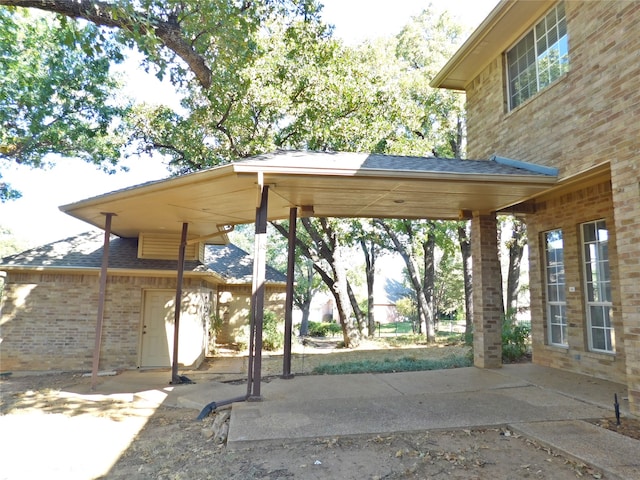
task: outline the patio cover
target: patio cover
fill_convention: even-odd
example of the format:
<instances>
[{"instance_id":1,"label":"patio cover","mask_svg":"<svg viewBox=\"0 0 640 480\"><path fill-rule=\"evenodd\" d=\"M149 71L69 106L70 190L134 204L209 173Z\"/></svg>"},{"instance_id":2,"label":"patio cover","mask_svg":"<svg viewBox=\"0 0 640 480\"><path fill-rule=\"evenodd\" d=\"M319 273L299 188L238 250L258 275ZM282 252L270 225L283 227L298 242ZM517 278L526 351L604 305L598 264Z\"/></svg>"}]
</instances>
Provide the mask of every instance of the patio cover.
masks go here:
<instances>
[{"instance_id":1,"label":"patio cover","mask_svg":"<svg viewBox=\"0 0 640 480\"><path fill-rule=\"evenodd\" d=\"M94 386L97 378L108 265L108 234L113 233L121 237L136 237L143 233L181 233L176 296L176 305L181 301L185 248L188 241L207 240L222 236L235 224L256 223L247 396L226 401L227 403L260 397L262 327L263 317L267 221L290 218L283 377L290 378L290 339L291 335L295 221L297 215L328 217L457 219L499 211L521 203L552 187L558 181L555 169L498 157L487 160L469 160L383 155L377 154L280 151L182 176L140 185L60 207L62 211L105 230L105 244L101 277L92 380ZM178 337L180 310L176 308L172 376L172 383L182 383L182 377L178 375ZM205 410L221 405L213 401Z\"/></svg>"},{"instance_id":2,"label":"patio cover","mask_svg":"<svg viewBox=\"0 0 640 480\"><path fill-rule=\"evenodd\" d=\"M485 212L499 211L527 200L552 187L558 181L555 169L497 157L488 160L466 160L356 153L330 153L291 151L280 151L194 173L139 185L59 207L63 212L103 229L107 211L113 214L111 232L122 237L136 237L142 232L180 233L183 223L189 223L189 238L210 236L231 225L253 223L256 219L256 208L259 204L259 182L269 187L268 220L287 219L291 208L298 207L299 215L325 217L364 218L457 219L472 211Z\"/></svg>"}]
</instances>

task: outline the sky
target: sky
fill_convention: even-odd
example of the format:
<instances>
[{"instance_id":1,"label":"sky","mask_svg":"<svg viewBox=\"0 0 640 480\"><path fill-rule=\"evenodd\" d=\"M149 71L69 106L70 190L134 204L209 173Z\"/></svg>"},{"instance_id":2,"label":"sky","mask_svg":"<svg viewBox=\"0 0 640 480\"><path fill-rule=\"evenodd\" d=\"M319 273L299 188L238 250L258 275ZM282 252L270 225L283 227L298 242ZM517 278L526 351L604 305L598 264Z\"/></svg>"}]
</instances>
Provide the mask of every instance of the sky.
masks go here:
<instances>
[{"instance_id":1,"label":"sky","mask_svg":"<svg viewBox=\"0 0 640 480\"><path fill-rule=\"evenodd\" d=\"M59 211L59 206L78 201L127 187L168 177L168 172L160 160L149 158L134 158L124 163L130 171L108 175L79 159L58 159L54 168L42 170L0 163L3 179L22 192L22 199L0 204L0 226L9 229L24 248L37 246L90 230L91 226ZM323 19L334 26L334 34L349 44L356 44L368 39L394 35L413 17L429 5L429 0L324 0ZM477 27L499 0L431 0L431 4L436 11L448 11L454 20L471 29ZM158 98L172 97L171 89L157 81L154 77L144 77L134 63L130 63L124 70L129 81L126 90L129 95L151 103L156 103Z\"/></svg>"}]
</instances>

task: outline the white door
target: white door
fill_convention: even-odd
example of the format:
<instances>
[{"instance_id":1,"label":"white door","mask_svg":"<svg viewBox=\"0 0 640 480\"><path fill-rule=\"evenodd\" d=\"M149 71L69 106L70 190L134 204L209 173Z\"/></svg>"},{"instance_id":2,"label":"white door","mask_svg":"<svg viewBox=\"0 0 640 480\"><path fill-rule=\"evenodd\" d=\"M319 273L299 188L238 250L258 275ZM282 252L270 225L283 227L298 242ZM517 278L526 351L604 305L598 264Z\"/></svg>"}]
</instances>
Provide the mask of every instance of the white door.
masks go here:
<instances>
[{"instance_id":1,"label":"white door","mask_svg":"<svg viewBox=\"0 0 640 480\"><path fill-rule=\"evenodd\" d=\"M174 312L175 292L170 290L153 290L145 292L144 301L144 308L140 362L140 367L169 367L172 363L174 324Z\"/></svg>"}]
</instances>

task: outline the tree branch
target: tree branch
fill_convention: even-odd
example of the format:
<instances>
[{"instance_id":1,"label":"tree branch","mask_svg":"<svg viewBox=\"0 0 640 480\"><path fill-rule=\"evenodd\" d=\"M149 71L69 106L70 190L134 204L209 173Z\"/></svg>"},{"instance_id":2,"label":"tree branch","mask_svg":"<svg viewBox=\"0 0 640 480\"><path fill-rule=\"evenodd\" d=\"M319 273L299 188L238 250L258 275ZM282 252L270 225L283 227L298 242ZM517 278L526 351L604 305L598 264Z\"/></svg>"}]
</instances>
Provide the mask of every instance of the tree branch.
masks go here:
<instances>
[{"instance_id":1,"label":"tree branch","mask_svg":"<svg viewBox=\"0 0 640 480\"><path fill-rule=\"evenodd\" d=\"M189 42L184 38L179 24L174 21L165 21L157 18L149 17L143 13L135 12L126 16L120 12L115 15L117 7L107 2L83 0L78 1L70 0L0 0L0 5L28 8L33 8L55 13L76 19L83 19L102 27L118 28L131 33L137 32L143 35L152 31L162 44L172 51L185 62L196 77L201 86L206 90L210 88L212 81L212 72L206 64L204 57L195 51Z\"/></svg>"}]
</instances>

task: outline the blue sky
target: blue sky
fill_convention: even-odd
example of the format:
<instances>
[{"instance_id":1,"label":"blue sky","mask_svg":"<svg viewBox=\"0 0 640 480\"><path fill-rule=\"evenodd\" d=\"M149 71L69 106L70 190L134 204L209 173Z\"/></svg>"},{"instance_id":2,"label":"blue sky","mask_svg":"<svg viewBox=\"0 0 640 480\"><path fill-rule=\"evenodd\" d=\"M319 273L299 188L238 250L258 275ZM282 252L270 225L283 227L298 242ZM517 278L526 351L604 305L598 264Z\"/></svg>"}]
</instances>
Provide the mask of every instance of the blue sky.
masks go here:
<instances>
[{"instance_id":1,"label":"blue sky","mask_svg":"<svg viewBox=\"0 0 640 480\"><path fill-rule=\"evenodd\" d=\"M127 163L131 171L118 173L110 176L77 159L60 159L52 170L34 170L18 166L2 167L3 180L7 181L23 193L23 197L17 201L0 204L0 225L9 229L28 246L36 246L92 229L89 225L60 212L58 206L130 186L167 177L166 171L161 163L147 158L141 158ZM436 11L448 10L452 17L461 24L473 28L478 26L499 0L435 0L431 1L401 0L325 0L323 14L325 21L335 26L334 34L348 43L358 43L366 39L392 35L398 32L412 16L418 15L430 2ZM153 78L131 83L129 93L151 102L172 93ZM133 79L136 75L128 75Z\"/></svg>"}]
</instances>

